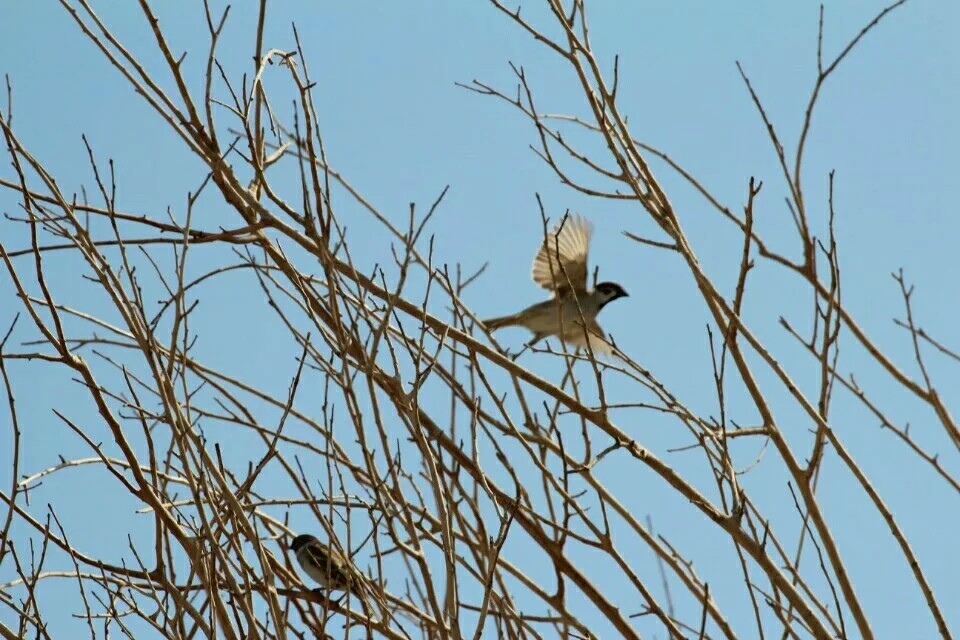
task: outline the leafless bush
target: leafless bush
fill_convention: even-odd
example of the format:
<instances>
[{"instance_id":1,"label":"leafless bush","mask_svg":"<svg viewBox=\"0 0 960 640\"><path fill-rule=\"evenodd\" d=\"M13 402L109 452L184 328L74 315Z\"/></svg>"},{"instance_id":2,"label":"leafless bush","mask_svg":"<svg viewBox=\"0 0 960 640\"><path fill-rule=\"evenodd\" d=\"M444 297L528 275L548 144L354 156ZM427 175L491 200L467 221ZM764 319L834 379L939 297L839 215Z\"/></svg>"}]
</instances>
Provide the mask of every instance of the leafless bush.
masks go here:
<instances>
[{"instance_id":1,"label":"leafless bush","mask_svg":"<svg viewBox=\"0 0 960 640\"><path fill-rule=\"evenodd\" d=\"M103 24L85 0L60 2L83 31L205 168L181 209L164 214L118 208L113 166L89 147L90 198L67 194L11 123L13 89L0 121L13 172L1 182L20 197L19 237L3 237L0 252L17 300L5 300L1 365L8 401L13 452L0 539L0 636L49 638L45 619L76 607L90 637L314 637L371 634L386 637L640 637L873 637L875 630L818 498L828 454L838 460L829 473L852 478L883 524L863 537L893 537L923 601L941 636L951 637L946 616L902 527L830 419L835 391L858 400L868 420L929 466L927 481L960 490L955 474L960 431L923 362L929 347L959 357L919 327L911 311L911 286L898 273L919 379L869 338L844 300L832 199L812 205L800 180L812 113L821 90L854 47L903 0L883 10L832 59L818 48L816 80L795 149L782 142L745 70L740 71L779 160L800 252L780 250L753 227L761 182L746 178L743 206L729 207L668 155L633 138L618 100L619 67L595 56L584 2L549 0L538 22L497 0L491 2L520 37L535 38L574 72L590 111L582 116L546 115L523 67L515 65L516 89L474 81L463 87L504 104L529 123L541 157L570 188L596 198L615 199L656 224L663 236L655 240L630 232L649 259L681 260L710 314L711 360L689 365L712 372L716 408L698 412L628 353L605 361L555 348L539 360L512 359L479 326L467 299L482 275L443 267L425 229L446 193L399 225L364 199L328 157L312 98L313 78L301 51L272 50L262 37L266 0L255 37L256 69L248 74L216 57L227 16L206 11L209 38L203 91L190 91L181 55L172 48L146 2L139 3L168 67L160 78L144 70L132 44ZM290 336L289 369L273 374L285 384L260 389L200 358L191 320L200 300L236 271L246 278L249 306L269 310ZM121 562L85 554L57 516L64 505L31 503L30 491L79 467L98 467L110 498L136 501L138 525L114 521L98 525L132 531ZM686 551L627 505L640 475L673 496L677 508L700 513L703 534L725 537L742 589L718 598L711 576L696 570ZM786 369L759 340L744 309L755 267L785 272L810 303L807 327L781 321L815 362L815 381ZM736 286L719 282L704 267L651 163L679 174L738 235ZM48 389L60 431L86 442L87 455L26 464L13 370L28 366L69 373ZM315 534L350 553L371 597L336 599L305 586L289 552L291 512L309 513ZM841 337L917 401L945 434L946 451L938 455L885 413L884 402L837 365ZM372 273L356 265L338 208L344 201L372 216L396 249ZM748 480L758 454L782 473L777 498L796 517L771 517L752 496ZM96 288L96 304L67 305L49 277L51 257ZM654 414L688 434L686 452L655 450L640 428ZM78 381L95 414L78 420L59 398L68 378ZM212 203L227 206L230 214L215 225L195 223L197 210ZM538 375L535 364L547 357L565 361L566 374L558 381ZM289 114L264 86L268 77L297 100ZM42 588L50 579L69 583L73 598L59 603ZM630 386L629 397L612 399L604 390L612 378ZM787 427L773 395L804 416ZM749 623L733 622L726 609L747 606L754 614ZM830 212L825 234L818 236L811 210ZM275 186L280 174L300 176L297 191ZM584 151L572 141L591 135L604 152ZM203 252L203 275L189 277L197 252ZM692 467L708 470L713 484L698 481ZM727 400L734 391L747 399L734 411ZM231 436L208 439L207 431L227 428ZM245 326L252 343L264 328Z\"/></svg>"}]
</instances>

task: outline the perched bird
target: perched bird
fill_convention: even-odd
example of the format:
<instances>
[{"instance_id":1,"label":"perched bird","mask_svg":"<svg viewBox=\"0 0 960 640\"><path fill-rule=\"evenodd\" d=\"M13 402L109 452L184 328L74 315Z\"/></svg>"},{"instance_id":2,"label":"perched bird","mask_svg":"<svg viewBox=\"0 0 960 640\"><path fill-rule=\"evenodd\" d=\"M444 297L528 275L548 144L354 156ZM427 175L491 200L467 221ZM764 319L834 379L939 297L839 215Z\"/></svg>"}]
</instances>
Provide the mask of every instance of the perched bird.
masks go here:
<instances>
[{"instance_id":1,"label":"perched bird","mask_svg":"<svg viewBox=\"0 0 960 640\"><path fill-rule=\"evenodd\" d=\"M358 575L350 562L342 553L332 546L323 545L316 537L308 534L303 534L295 537L289 547L295 554L298 562L304 571L315 581L328 590L349 591L362 596L360 592L362 584Z\"/></svg>"},{"instance_id":2,"label":"perched bird","mask_svg":"<svg viewBox=\"0 0 960 640\"><path fill-rule=\"evenodd\" d=\"M609 302L628 295L621 285L614 282L601 282L590 290L587 285L589 244L593 226L583 217L567 215L546 237L534 259L531 278L554 295L551 299L533 305L515 314L486 320L482 322L490 331L509 326L522 326L532 331L534 335L528 346L548 336L557 336L571 346L585 348L588 341L594 352L610 354L612 349L597 321L597 315Z\"/></svg>"}]
</instances>

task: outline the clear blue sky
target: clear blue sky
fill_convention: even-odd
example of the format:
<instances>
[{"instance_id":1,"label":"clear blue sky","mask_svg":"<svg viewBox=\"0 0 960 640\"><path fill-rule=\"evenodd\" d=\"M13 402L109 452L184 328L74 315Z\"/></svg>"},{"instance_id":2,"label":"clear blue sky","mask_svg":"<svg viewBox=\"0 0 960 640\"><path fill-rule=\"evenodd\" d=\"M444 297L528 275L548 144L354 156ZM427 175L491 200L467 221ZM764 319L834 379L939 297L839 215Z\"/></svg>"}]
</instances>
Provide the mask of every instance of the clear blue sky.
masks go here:
<instances>
[{"instance_id":1,"label":"clear blue sky","mask_svg":"<svg viewBox=\"0 0 960 640\"><path fill-rule=\"evenodd\" d=\"M604 311L603 321L621 345L699 411L713 411L705 310L688 273L673 256L633 243L619 232L654 233L644 213L633 205L597 203L564 188L529 148L536 134L515 110L453 86L475 78L506 89L514 85L508 60L525 66L543 112L587 114L571 73L486 2L347 3L272 2L265 46L292 50L291 22L297 22L311 71L328 152L335 167L396 222L405 221L409 201L426 207L447 184L452 189L429 229L436 237L435 262L462 263L468 272L489 261L487 275L470 292L469 304L482 316L507 313L540 298L541 292L526 278L541 226L534 195L540 192L553 216L567 208L587 214L595 223L593 258L601 263L601 277L619 280L633 295ZM836 204L845 302L871 336L912 375L917 375L906 333L891 322L903 312L890 272L902 267L917 287L915 312L924 328L959 348L956 241L960 230L956 193L960 139L960 4L940 0L911 0L871 33L827 85L815 116L804 176L815 226L824 230L827 172L837 170ZM769 141L734 64L741 61L792 155L815 74L817 3L592 2L592 40L607 69L620 53L621 103L635 136L671 154L730 207L740 209L751 175L765 182L756 217L762 234L794 257L797 249L783 201L786 192ZM10 2L0 23L0 69L13 83L15 127L27 148L47 165L67 193L92 184L80 135L85 132L101 158L112 157L118 166L120 209L160 215L167 205L179 211L202 174L178 141L84 36L56 2ZM832 422L899 519L958 635L960 599L957 495L946 490L840 391ZM900 589L908 570L858 489L831 459L821 498L878 637L931 637L935 631L917 589ZM290 340L283 336L282 376L272 373L273 336L248 322L222 322L254 286L250 279L228 278L203 294L211 312L199 315L200 353L252 382L286 388ZM86 411L79 390L61 373L48 380L49 366L11 365L25 425L24 473L53 464L57 454L86 455L83 445L65 436L49 410L51 392L66 413ZM799 281L760 264L746 302L751 325L809 393L817 382L811 362L776 323L781 313L805 328L810 300L793 294ZM732 551L718 533L704 540L702 517L645 474L632 506L695 557L699 573L737 590L735 565L713 565ZM732 293L740 241L709 207L661 164L653 163L708 273ZM79 470L35 493L34 513L48 500L64 515L72 542L95 553L124 546L127 531L84 515L114 509L129 521L132 504L101 504ZM910 423L925 447L948 452L934 417L892 386L847 338L840 365L882 398L889 416ZM201 79L207 29L195 2L154 3L175 50L186 50L190 80ZM97 2L101 17L152 71L163 70L136 3ZM826 2L825 57L831 57L883 6L883 2ZM234 77L251 69L254 2L235 3L219 55ZM388 258L367 216L343 205L357 264L367 268ZM625 415L622 426L657 453L690 443L686 435ZM741 587L733 597L714 592L738 630L750 638L752 617ZM956 368L930 354L931 370L948 402L957 398ZM765 502L770 471L761 466L746 487L789 528L790 511ZM66 261L49 261L63 300L84 306L83 288L72 289ZM783 428L803 436L808 426L771 382L767 386L782 407ZM10 280L0 276L0 324L5 328L14 314ZM195 223L210 229L231 222L224 208L212 206ZM3 220L0 237L10 249L23 247L23 230ZM61 638L80 629L65 611L54 615ZM612 486L635 481L612 463L604 477ZM17 214L17 198L0 191L0 211ZM9 429L4 425L0 469L9 467ZM632 387L613 387L611 393L627 402ZM503 335L506 344L520 344L520 332ZM11 578L11 567L3 566L0 583ZM0 177L14 176L5 160ZM956 454L944 461L958 471Z\"/></svg>"}]
</instances>

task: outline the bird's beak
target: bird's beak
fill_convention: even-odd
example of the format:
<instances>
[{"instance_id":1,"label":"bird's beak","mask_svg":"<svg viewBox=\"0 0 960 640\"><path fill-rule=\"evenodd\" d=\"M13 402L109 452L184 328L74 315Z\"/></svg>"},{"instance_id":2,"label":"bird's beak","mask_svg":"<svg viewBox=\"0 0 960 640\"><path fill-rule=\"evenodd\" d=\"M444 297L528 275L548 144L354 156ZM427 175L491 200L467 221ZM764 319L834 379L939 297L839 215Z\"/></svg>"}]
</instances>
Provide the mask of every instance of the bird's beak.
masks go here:
<instances>
[{"instance_id":1,"label":"bird's beak","mask_svg":"<svg viewBox=\"0 0 960 640\"><path fill-rule=\"evenodd\" d=\"M629 297L629 294L624 290L622 290L622 292L620 296L618 297Z\"/></svg>"}]
</instances>

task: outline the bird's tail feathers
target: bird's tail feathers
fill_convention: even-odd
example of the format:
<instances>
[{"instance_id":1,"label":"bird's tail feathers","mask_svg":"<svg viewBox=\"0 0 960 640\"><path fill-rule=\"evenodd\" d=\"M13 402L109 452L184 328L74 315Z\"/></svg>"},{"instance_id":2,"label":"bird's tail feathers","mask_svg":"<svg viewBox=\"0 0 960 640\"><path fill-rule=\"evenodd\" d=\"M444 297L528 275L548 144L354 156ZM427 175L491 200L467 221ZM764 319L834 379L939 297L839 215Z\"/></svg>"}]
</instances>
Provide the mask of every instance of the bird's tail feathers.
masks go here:
<instances>
[{"instance_id":1,"label":"bird's tail feathers","mask_svg":"<svg viewBox=\"0 0 960 640\"><path fill-rule=\"evenodd\" d=\"M497 317L480 321L490 332L500 328L510 326L517 324L517 314L512 315Z\"/></svg>"}]
</instances>

